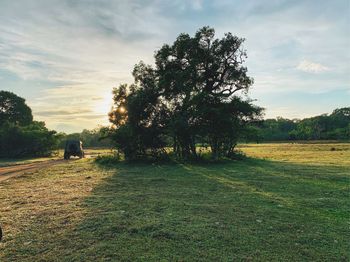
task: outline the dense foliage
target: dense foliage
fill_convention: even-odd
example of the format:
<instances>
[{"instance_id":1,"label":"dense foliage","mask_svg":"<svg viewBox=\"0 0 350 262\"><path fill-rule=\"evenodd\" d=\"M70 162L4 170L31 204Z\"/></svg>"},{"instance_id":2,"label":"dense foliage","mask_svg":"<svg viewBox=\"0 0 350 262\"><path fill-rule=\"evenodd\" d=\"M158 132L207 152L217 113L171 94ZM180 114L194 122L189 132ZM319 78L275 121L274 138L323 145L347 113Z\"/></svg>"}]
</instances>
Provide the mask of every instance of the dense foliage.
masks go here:
<instances>
[{"instance_id":1,"label":"dense foliage","mask_svg":"<svg viewBox=\"0 0 350 262\"><path fill-rule=\"evenodd\" d=\"M156 67L154 68L141 62L135 66L133 73L135 83L129 86L124 84L113 90L114 96L114 107L109 116L110 122L114 125L110 132L110 136L128 159L139 158L148 155L157 156L165 154L165 147L171 144L176 155L181 158L196 158L198 153L196 147L197 143L204 143L210 146L213 158L226 157L231 156L238 140L242 137L248 123L257 119L261 116L262 109L253 105L246 95L254 80L247 75L247 68L243 66L247 54L242 48L243 39L239 38L228 33L221 39L214 39L214 29L203 27L192 37L187 34L181 34L172 45L165 45L155 53Z\"/></svg>"},{"instance_id":2,"label":"dense foliage","mask_svg":"<svg viewBox=\"0 0 350 262\"><path fill-rule=\"evenodd\" d=\"M11 92L4 91L0 91L0 126L2 124L1 123L5 123L6 121L17 124L24 125L30 124L33 120L32 112L31 110L26 104L24 99L18 96Z\"/></svg>"},{"instance_id":3,"label":"dense foliage","mask_svg":"<svg viewBox=\"0 0 350 262\"><path fill-rule=\"evenodd\" d=\"M0 157L12 157L35 156L42 156L49 155L53 149L55 149L57 145L57 139L56 132L48 130L45 126L44 122L33 121L30 124L22 126L14 123L7 122L1 126L0 131Z\"/></svg>"},{"instance_id":4,"label":"dense foliage","mask_svg":"<svg viewBox=\"0 0 350 262\"><path fill-rule=\"evenodd\" d=\"M283 118L271 119L267 119L251 127L255 131L254 136L247 140L270 141L297 140L350 140L350 107L335 109L331 114L325 114L300 120L296 119L291 120Z\"/></svg>"},{"instance_id":5,"label":"dense foliage","mask_svg":"<svg viewBox=\"0 0 350 262\"><path fill-rule=\"evenodd\" d=\"M10 92L0 91L0 157L12 157L35 156L49 155L52 150L56 148L58 142L58 138L55 131L51 131L46 128L44 122L33 121L31 110L25 103L25 100Z\"/></svg>"}]
</instances>

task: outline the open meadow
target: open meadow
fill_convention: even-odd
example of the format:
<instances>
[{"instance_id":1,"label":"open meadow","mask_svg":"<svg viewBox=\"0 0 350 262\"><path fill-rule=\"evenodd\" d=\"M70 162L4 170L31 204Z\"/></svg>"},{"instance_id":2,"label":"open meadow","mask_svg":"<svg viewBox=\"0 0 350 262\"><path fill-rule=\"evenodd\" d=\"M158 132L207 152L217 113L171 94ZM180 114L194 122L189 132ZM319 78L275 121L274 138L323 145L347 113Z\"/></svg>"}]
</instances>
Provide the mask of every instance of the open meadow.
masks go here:
<instances>
[{"instance_id":1,"label":"open meadow","mask_svg":"<svg viewBox=\"0 0 350 262\"><path fill-rule=\"evenodd\" d=\"M0 221L5 235L0 245L0 261L209 261L249 261L253 260L276 261L349 261L350 240L349 198L350 180L350 143L303 144L279 143L275 144L243 144L238 147L249 157L239 161L223 161L216 163L194 163L134 164L123 162L106 165L99 164L92 158L66 162L42 169L33 173L9 179L0 183Z\"/></svg>"},{"instance_id":2,"label":"open meadow","mask_svg":"<svg viewBox=\"0 0 350 262\"><path fill-rule=\"evenodd\" d=\"M350 161L349 0L294 1L224 0L213 1L67 0L0 0L0 262L151 261L350 261Z\"/></svg>"}]
</instances>

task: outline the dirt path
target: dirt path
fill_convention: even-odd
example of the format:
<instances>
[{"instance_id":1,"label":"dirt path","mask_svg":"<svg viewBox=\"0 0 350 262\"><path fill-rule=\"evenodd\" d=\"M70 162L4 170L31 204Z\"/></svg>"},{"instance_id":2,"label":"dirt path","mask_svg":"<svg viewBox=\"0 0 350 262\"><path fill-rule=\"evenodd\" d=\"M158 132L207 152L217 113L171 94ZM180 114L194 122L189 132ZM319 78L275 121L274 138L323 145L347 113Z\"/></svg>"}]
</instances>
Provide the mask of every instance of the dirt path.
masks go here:
<instances>
[{"instance_id":1,"label":"dirt path","mask_svg":"<svg viewBox=\"0 0 350 262\"><path fill-rule=\"evenodd\" d=\"M28 173L32 173L42 168L50 167L50 166L54 165L71 161L80 160L77 158L73 158L69 160L59 159L36 162L28 164L12 165L13 166L0 167L0 183L12 177L19 176L24 174L28 172ZM92 152L85 152L85 158L93 158L99 155Z\"/></svg>"},{"instance_id":2,"label":"dirt path","mask_svg":"<svg viewBox=\"0 0 350 262\"><path fill-rule=\"evenodd\" d=\"M31 173L42 168L50 167L50 166L62 163L67 162L67 160L59 159L55 160L51 160L40 162L33 163L29 164L17 165L4 167L0 167L0 183L12 177L17 176L25 174L23 173L32 172Z\"/></svg>"}]
</instances>

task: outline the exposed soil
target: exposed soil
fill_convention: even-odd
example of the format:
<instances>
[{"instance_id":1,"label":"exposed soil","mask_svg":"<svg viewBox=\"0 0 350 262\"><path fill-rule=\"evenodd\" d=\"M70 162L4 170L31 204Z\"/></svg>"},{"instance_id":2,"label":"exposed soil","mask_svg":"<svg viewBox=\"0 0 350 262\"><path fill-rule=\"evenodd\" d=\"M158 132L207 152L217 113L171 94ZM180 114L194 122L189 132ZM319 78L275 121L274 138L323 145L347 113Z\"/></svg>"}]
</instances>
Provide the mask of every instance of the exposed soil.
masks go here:
<instances>
[{"instance_id":1,"label":"exposed soil","mask_svg":"<svg viewBox=\"0 0 350 262\"><path fill-rule=\"evenodd\" d=\"M72 161L79 160L79 158L73 158L69 160L60 159L50 160L28 164L0 167L0 183L12 177L19 176L26 174L30 174L42 168L44 168L59 164L66 162ZM92 157L91 155L87 155L84 157L88 158Z\"/></svg>"},{"instance_id":2,"label":"exposed soil","mask_svg":"<svg viewBox=\"0 0 350 262\"><path fill-rule=\"evenodd\" d=\"M36 162L28 164L11 165L11 166L0 167L0 183L12 177L16 176L20 176L20 175L33 173L38 170L42 168L50 167L50 166L66 162L71 161L79 160L79 158L72 158L69 160L59 159ZM93 158L100 154L91 151L87 152L86 150L85 152L85 158Z\"/></svg>"},{"instance_id":3,"label":"exposed soil","mask_svg":"<svg viewBox=\"0 0 350 262\"><path fill-rule=\"evenodd\" d=\"M56 159L58 160L51 160L40 162L33 163L29 164L16 165L4 167L0 167L0 183L12 177L17 176L24 175L22 174L32 173L42 168L50 167L50 166L62 163L69 161L75 161L73 160L74 159L70 160Z\"/></svg>"}]
</instances>

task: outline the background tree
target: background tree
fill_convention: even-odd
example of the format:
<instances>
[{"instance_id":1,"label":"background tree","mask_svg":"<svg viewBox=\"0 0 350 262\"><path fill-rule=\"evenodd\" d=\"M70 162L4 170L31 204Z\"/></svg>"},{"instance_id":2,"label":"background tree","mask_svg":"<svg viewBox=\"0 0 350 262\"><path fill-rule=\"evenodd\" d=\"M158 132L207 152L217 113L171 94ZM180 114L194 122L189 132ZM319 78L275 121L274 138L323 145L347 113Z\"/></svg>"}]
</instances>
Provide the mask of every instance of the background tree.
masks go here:
<instances>
[{"instance_id":1,"label":"background tree","mask_svg":"<svg viewBox=\"0 0 350 262\"><path fill-rule=\"evenodd\" d=\"M84 129L82 132L78 133L70 133L72 134L60 133L58 134L60 142L59 141L59 146L60 148L64 148L67 140L81 140L83 144L83 147L87 147L92 148L90 147L102 148L100 147L106 148L110 148L113 146L113 142L108 138L106 136L106 127L97 127L97 128L90 130Z\"/></svg>"},{"instance_id":2,"label":"background tree","mask_svg":"<svg viewBox=\"0 0 350 262\"><path fill-rule=\"evenodd\" d=\"M258 123L260 128L261 128L261 135L263 140L268 141L274 141L289 140L290 138L290 132L294 130L297 126L297 121L291 120L285 118L279 117L275 118L277 119L267 119Z\"/></svg>"},{"instance_id":3,"label":"background tree","mask_svg":"<svg viewBox=\"0 0 350 262\"><path fill-rule=\"evenodd\" d=\"M28 125L21 126L17 124L13 123L7 122L1 126L0 131L0 157L14 157L37 156L43 156L50 155L52 151L57 148L58 144L58 138L55 131L51 131L46 128L44 122L33 121Z\"/></svg>"},{"instance_id":4,"label":"background tree","mask_svg":"<svg viewBox=\"0 0 350 262\"><path fill-rule=\"evenodd\" d=\"M26 104L24 99L18 96L11 92L4 91L0 91L0 125L8 121L8 122L17 124L24 125L30 124L33 120L32 112L30 108Z\"/></svg>"},{"instance_id":5,"label":"background tree","mask_svg":"<svg viewBox=\"0 0 350 262\"><path fill-rule=\"evenodd\" d=\"M301 140L311 140L334 139L350 139L348 132L350 124L350 108L342 108L334 110L330 115L325 114L309 118L306 118L298 122L296 129L290 132L291 138Z\"/></svg>"},{"instance_id":6,"label":"background tree","mask_svg":"<svg viewBox=\"0 0 350 262\"><path fill-rule=\"evenodd\" d=\"M58 144L58 137L55 131L51 131L46 128L44 122L33 121L31 110L25 103L24 99L10 92L0 91L0 157L13 157L36 156L42 156L51 154L52 150L56 149Z\"/></svg>"},{"instance_id":7,"label":"background tree","mask_svg":"<svg viewBox=\"0 0 350 262\"><path fill-rule=\"evenodd\" d=\"M350 140L350 107L343 108L336 109L330 114L324 114L303 119L292 119L292 120L279 117L275 119L268 119L255 123L250 127L255 129L261 141L274 141L297 140ZM250 141L255 141L255 137L250 137Z\"/></svg>"}]
</instances>

